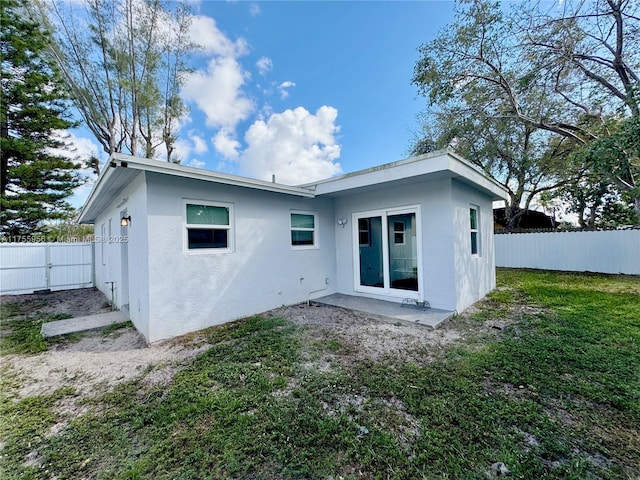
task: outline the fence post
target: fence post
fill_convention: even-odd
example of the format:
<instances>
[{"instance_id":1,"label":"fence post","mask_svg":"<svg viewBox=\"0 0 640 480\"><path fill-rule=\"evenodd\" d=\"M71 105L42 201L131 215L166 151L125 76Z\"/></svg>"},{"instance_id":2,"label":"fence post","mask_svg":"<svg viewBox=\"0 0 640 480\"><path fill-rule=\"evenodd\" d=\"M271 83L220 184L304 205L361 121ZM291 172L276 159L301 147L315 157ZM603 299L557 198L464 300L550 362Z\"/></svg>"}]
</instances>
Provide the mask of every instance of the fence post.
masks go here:
<instances>
[{"instance_id":1,"label":"fence post","mask_svg":"<svg viewBox=\"0 0 640 480\"><path fill-rule=\"evenodd\" d=\"M45 252L45 287L46 289L50 289L51 282L50 281L51 264L50 257L50 245L46 244L44 244Z\"/></svg>"}]
</instances>

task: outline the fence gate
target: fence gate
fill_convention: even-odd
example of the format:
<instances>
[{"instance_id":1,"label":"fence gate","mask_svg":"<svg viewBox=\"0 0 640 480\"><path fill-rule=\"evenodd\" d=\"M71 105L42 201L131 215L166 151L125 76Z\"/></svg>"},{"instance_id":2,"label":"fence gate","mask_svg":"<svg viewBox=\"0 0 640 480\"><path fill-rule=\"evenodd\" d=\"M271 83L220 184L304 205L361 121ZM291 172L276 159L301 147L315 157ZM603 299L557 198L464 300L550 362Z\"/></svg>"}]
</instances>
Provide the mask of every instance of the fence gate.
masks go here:
<instances>
[{"instance_id":1,"label":"fence gate","mask_svg":"<svg viewBox=\"0 0 640 480\"><path fill-rule=\"evenodd\" d=\"M63 290L90 287L94 285L93 243L0 243L0 294L25 294L40 290Z\"/></svg>"}]
</instances>

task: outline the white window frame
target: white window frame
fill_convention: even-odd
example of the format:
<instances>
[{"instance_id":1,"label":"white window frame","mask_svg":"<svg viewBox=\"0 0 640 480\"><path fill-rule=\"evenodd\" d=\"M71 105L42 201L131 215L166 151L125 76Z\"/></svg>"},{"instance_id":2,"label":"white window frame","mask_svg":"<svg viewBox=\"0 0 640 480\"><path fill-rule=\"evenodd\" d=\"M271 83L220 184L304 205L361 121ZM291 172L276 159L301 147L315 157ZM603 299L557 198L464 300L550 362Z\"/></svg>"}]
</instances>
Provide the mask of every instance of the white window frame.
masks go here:
<instances>
[{"instance_id":1,"label":"white window frame","mask_svg":"<svg viewBox=\"0 0 640 480\"><path fill-rule=\"evenodd\" d=\"M290 246L292 250L299 250L318 249L318 244L319 226L317 213L312 211L292 210L289 213L289 240ZM296 231L309 231L313 232L313 245L292 245L291 233L295 230ZM292 218L291 218L293 214L305 215L314 216L314 228L306 228L298 227L294 228L291 223Z\"/></svg>"},{"instance_id":2,"label":"white window frame","mask_svg":"<svg viewBox=\"0 0 640 480\"><path fill-rule=\"evenodd\" d=\"M195 199L183 199L182 203L183 233L183 252L188 255L217 254L222 254L233 253L235 250L235 227L234 206L232 203ZM194 205L198 205L225 208L227 208L229 213L229 225L203 224L191 224L187 223L187 204ZM189 228L194 229L225 229L228 231L227 236L227 248L203 248L189 249L188 232Z\"/></svg>"},{"instance_id":3,"label":"white window frame","mask_svg":"<svg viewBox=\"0 0 640 480\"><path fill-rule=\"evenodd\" d=\"M480 224L480 207L476 205L470 204L469 207L469 247L469 251L473 257L481 257L481 247ZM475 210L476 228L472 228L471 223L471 212ZM473 252L473 243L472 239L475 233L476 245L476 252Z\"/></svg>"}]
</instances>

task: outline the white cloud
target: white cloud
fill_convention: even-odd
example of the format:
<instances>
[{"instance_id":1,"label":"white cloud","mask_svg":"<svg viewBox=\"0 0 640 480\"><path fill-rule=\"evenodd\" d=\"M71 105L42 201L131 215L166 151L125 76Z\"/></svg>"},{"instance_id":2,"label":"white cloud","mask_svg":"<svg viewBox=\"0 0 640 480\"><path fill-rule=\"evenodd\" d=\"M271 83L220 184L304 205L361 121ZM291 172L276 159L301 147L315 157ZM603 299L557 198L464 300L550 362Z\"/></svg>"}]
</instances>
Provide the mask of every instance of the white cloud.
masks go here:
<instances>
[{"instance_id":1,"label":"white cloud","mask_svg":"<svg viewBox=\"0 0 640 480\"><path fill-rule=\"evenodd\" d=\"M286 82L282 82L278 87L279 92L280 90L280 95L282 99L284 99L288 97L289 93L287 89L290 88L297 86L294 82L290 81L284 81Z\"/></svg>"},{"instance_id":2,"label":"white cloud","mask_svg":"<svg viewBox=\"0 0 640 480\"><path fill-rule=\"evenodd\" d=\"M233 131L222 128L213 138L213 142L216 150L228 159L236 159L239 154L238 150L240 147L240 143L235 138L235 134Z\"/></svg>"},{"instance_id":3,"label":"white cloud","mask_svg":"<svg viewBox=\"0 0 640 480\"><path fill-rule=\"evenodd\" d=\"M193 149L195 153L200 154L206 153L208 151L208 147L205 140L200 137L194 134L191 138L194 144Z\"/></svg>"},{"instance_id":4,"label":"white cloud","mask_svg":"<svg viewBox=\"0 0 640 480\"><path fill-rule=\"evenodd\" d=\"M205 166L207 164L206 163L197 159L192 159L182 164L184 165L196 168L201 168Z\"/></svg>"},{"instance_id":5,"label":"white cloud","mask_svg":"<svg viewBox=\"0 0 640 480\"><path fill-rule=\"evenodd\" d=\"M201 53L212 55L230 57L236 57L244 55L248 52L248 46L246 40L241 37L235 41L228 38L218 27L214 19L210 17L201 15L194 15L189 30L189 36L192 42L202 48Z\"/></svg>"},{"instance_id":6,"label":"white cloud","mask_svg":"<svg viewBox=\"0 0 640 480\"><path fill-rule=\"evenodd\" d=\"M260 14L261 10L260 11L260 6L256 3L251 3L250 8L250 12L251 16L255 16L254 17Z\"/></svg>"},{"instance_id":7,"label":"white cloud","mask_svg":"<svg viewBox=\"0 0 640 480\"><path fill-rule=\"evenodd\" d=\"M207 71L197 71L190 74L187 78L183 87L182 96L187 101L192 101L206 114L206 124L212 128L220 127L233 128L239 122L246 119L254 109L253 101L247 98L241 88L245 82L245 74L236 59L232 57L215 57L209 61Z\"/></svg>"},{"instance_id":8,"label":"white cloud","mask_svg":"<svg viewBox=\"0 0 640 480\"><path fill-rule=\"evenodd\" d=\"M270 71L273 69L273 63L271 59L263 56L256 63L256 65L258 69L259 74L264 76L265 75Z\"/></svg>"},{"instance_id":9,"label":"white cloud","mask_svg":"<svg viewBox=\"0 0 640 480\"><path fill-rule=\"evenodd\" d=\"M276 175L277 182L287 184L300 184L326 178L341 172L340 164L335 162L340 156L340 147L334 136L340 129L335 123L338 111L332 107L324 106L312 114L302 107L271 115L266 121L258 120L247 130L245 137L248 147L240 154L239 163L243 174L270 181L272 173Z\"/></svg>"},{"instance_id":10,"label":"white cloud","mask_svg":"<svg viewBox=\"0 0 640 480\"><path fill-rule=\"evenodd\" d=\"M233 131L238 123L248 118L255 108L253 103L246 94L243 88L250 75L239 63L238 58L247 54L249 49L246 41L242 38L233 41L218 28L214 19L206 16L199 15L194 17L190 30L190 35L193 41L203 47L202 52L210 57L206 69L197 70L191 73L186 78L181 93L185 102L192 102L206 115L206 126L216 129L220 128Z\"/></svg>"},{"instance_id":11,"label":"white cloud","mask_svg":"<svg viewBox=\"0 0 640 480\"><path fill-rule=\"evenodd\" d=\"M180 160L182 165L202 167L206 164L192 157L193 153L198 154L202 154L208 152L208 147L206 141L201 137L191 131L184 135L178 138L174 146L174 157Z\"/></svg>"}]
</instances>

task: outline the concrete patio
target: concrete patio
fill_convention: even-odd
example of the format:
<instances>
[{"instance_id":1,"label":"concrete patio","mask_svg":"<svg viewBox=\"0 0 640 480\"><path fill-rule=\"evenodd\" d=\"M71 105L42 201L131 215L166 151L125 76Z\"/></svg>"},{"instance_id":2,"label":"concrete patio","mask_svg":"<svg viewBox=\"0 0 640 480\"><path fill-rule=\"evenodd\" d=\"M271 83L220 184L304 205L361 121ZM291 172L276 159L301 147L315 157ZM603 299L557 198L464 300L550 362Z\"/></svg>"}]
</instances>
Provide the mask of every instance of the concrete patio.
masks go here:
<instances>
[{"instance_id":1,"label":"concrete patio","mask_svg":"<svg viewBox=\"0 0 640 480\"><path fill-rule=\"evenodd\" d=\"M380 320L395 322L399 321L422 325L430 329L434 329L453 316L456 312L430 308L426 309L417 308L414 306L404 306L398 303L362 297L353 296L336 293L331 295L312 300L315 303L333 306L364 313Z\"/></svg>"}]
</instances>

